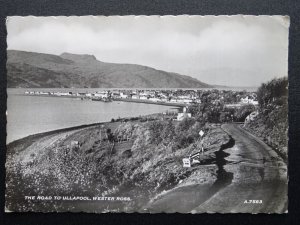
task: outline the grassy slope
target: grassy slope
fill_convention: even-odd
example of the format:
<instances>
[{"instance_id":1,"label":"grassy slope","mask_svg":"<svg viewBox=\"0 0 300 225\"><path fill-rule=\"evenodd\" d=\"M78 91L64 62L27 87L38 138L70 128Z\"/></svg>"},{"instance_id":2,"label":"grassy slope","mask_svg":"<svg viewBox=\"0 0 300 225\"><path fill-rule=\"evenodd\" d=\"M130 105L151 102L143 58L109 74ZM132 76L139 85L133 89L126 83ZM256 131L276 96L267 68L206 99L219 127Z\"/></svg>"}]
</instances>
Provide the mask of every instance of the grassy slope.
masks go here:
<instances>
[{"instance_id":1,"label":"grassy slope","mask_svg":"<svg viewBox=\"0 0 300 225\"><path fill-rule=\"evenodd\" d=\"M21 198L25 195L60 195L99 196L106 192L108 196L131 196L135 201L115 206L124 210L137 209L141 207L152 197L163 190L167 190L177 185L180 181L187 184L196 183L212 183L215 179L216 167L193 167L189 169L182 168L182 158L195 151L195 146L198 142L175 150L163 143L153 143L153 134L149 130L151 122L130 122L126 123L110 123L105 127L113 129L116 135L129 137L134 140L130 155L119 149L111 153L111 145L106 142L101 144L100 139L99 126L69 131L68 133L52 134L36 140L29 139L30 143L26 146L26 137L21 144L26 148L24 149L17 145L12 145L13 149L8 148L8 152L12 152L19 148L19 153L8 157L7 168L7 203L7 207L11 210L53 210L55 209L65 211L75 204L66 202L53 202L50 207L48 202L27 202ZM213 156L213 152L219 150L220 146L228 141L228 136L217 126L211 126L205 139L207 144L207 161ZM79 140L82 144L81 148L65 154L66 147L70 144L72 140ZM82 210L89 211L103 211L107 204L93 205L92 202L90 206L84 205ZM199 180L199 172L201 180Z\"/></svg>"}]
</instances>

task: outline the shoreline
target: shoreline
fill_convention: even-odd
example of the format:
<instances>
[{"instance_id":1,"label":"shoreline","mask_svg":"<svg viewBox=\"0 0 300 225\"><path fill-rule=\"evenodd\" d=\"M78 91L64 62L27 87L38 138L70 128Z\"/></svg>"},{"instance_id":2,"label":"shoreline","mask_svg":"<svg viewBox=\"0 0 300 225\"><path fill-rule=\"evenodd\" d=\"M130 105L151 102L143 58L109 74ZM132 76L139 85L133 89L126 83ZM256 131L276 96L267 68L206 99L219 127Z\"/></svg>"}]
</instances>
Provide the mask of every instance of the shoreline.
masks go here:
<instances>
[{"instance_id":1,"label":"shoreline","mask_svg":"<svg viewBox=\"0 0 300 225\"><path fill-rule=\"evenodd\" d=\"M34 133L25 134L26 136L11 140L8 141L8 134L6 137L6 146L8 147L12 145L14 145L15 142L19 143L25 139L28 138L36 138L41 137L45 135L49 135L61 132L64 132L79 129L105 124L112 123L111 119L116 118L114 117L111 118L97 121L90 123L85 123L74 125L68 126L64 126L52 129L41 131ZM174 106L173 110L179 111L183 106L176 104L167 104L143 101L137 102L139 101L132 101L128 100L127 102L126 100L122 102L149 104L157 105L170 106ZM82 98L78 96L59 96L39 95L17 94L12 94L15 95L19 96L40 97L52 97L56 98L60 97L64 99L76 99L80 100ZM142 117L146 117L144 118L157 114L161 113L160 112L152 113L146 112L144 112L148 114L143 115L139 115ZM120 116L119 119L129 119L133 117L134 116L129 116L125 115L126 116ZM81 101L93 101L90 99L84 99ZM121 100L119 101L115 101L119 103L116 104L120 104ZM145 107L147 107L146 104Z\"/></svg>"},{"instance_id":2,"label":"shoreline","mask_svg":"<svg viewBox=\"0 0 300 225\"><path fill-rule=\"evenodd\" d=\"M152 104L161 105L169 106L180 107L178 108L187 106L186 104L178 103L173 103L169 102L171 103L165 102L155 102L147 100L133 99L113 99L113 101L115 101L129 102L138 103Z\"/></svg>"},{"instance_id":3,"label":"shoreline","mask_svg":"<svg viewBox=\"0 0 300 225\"><path fill-rule=\"evenodd\" d=\"M184 107L188 105L188 104L179 103L163 102L156 102L147 100L133 99L124 99L114 98L113 97L112 102L128 102L139 103L150 104L161 105L179 107ZM85 97L75 96L64 96L46 95L28 94L15 94L17 95L35 97L51 97L62 98L66 98L79 99L83 101L91 101L93 100ZM99 102L103 102L105 101L101 101ZM105 103L109 103L111 102L107 102Z\"/></svg>"},{"instance_id":4,"label":"shoreline","mask_svg":"<svg viewBox=\"0 0 300 225\"><path fill-rule=\"evenodd\" d=\"M42 132L34 134L29 134L29 135L19 139L15 140L12 141L6 144L6 147L14 147L14 145L16 145L20 144L19 142L23 141L30 138L30 139L41 138L50 135L57 134L62 132L66 132L70 131L77 130L90 127L96 126L108 123L112 123L108 121L106 122L102 122L89 124L85 124L76 126L69 127L57 129L49 131Z\"/></svg>"},{"instance_id":5,"label":"shoreline","mask_svg":"<svg viewBox=\"0 0 300 225\"><path fill-rule=\"evenodd\" d=\"M41 132L33 134L30 134L26 136L12 141L8 143L6 143L6 147L9 148L19 144L26 139L33 139L40 138L51 135L58 134L64 132L72 131L74 130L78 130L95 126L106 125L114 123L122 123L122 120L130 119L131 118L136 118L134 117L122 117L121 116L120 121L107 121L99 122L95 123L85 124L74 126L56 129L48 131ZM161 113L155 113L153 114L142 115L139 117L143 118L143 117L147 118L147 117L156 115Z\"/></svg>"}]
</instances>

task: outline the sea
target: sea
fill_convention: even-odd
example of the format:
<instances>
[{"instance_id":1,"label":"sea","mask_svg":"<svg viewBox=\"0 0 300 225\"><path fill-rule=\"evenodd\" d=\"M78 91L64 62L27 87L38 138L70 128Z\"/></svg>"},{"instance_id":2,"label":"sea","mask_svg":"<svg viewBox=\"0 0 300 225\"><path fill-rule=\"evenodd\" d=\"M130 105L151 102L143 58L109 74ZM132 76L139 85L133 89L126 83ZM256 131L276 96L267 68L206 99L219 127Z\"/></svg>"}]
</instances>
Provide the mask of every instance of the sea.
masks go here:
<instances>
[{"instance_id":1,"label":"sea","mask_svg":"<svg viewBox=\"0 0 300 225\"><path fill-rule=\"evenodd\" d=\"M44 89L15 89L9 88L7 91L7 144L18 139L34 134L65 128L87 124L111 121L112 117L113 119L128 117L133 117L177 110L172 106L167 106L151 104L124 102L112 102L108 103L97 101L82 100L73 98L32 96L24 95L25 91L32 91L30 90L40 91ZM78 89L47 89L47 91L54 91L58 90L63 91L68 91L79 92L84 90ZM97 90L87 90L92 92Z\"/></svg>"}]
</instances>

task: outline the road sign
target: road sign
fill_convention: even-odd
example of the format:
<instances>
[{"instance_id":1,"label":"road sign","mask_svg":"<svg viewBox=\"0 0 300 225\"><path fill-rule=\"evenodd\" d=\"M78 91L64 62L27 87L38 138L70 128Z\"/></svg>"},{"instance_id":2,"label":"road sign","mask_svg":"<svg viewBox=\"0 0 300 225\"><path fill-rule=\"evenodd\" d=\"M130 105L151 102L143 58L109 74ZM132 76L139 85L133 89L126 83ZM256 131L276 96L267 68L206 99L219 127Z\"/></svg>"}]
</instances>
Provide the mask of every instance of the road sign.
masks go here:
<instances>
[{"instance_id":1,"label":"road sign","mask_svg":"<svg viewBox=\"0 0 300 225\"><path fill-rule=\"evenodd\" d=\"M200 129L199 135L202 137L204 134L205 133L201 130Z\"/></svg>"},{"instance_id":2,"label":"road sign","mask_svg":"<svg viewBox=\"0 0 300 225\"><path fill-rule=\"evenodd\" d=\"M183 167L191 167L190 159L188 158L183 158Z\"/></svg>"}]
</instances>

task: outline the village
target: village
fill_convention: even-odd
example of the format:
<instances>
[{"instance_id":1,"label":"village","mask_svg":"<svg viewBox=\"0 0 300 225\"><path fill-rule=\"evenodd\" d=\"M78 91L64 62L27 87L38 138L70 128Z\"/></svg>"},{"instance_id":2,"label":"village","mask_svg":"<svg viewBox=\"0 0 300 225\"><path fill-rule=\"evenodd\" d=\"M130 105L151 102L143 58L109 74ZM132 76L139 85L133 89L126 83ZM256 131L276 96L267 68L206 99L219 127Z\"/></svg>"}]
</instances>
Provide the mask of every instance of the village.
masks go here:
<instances>
[{"instance_id":1,"label":"village","mask_svg":"<svg viewBox=\"0 0 300 225\"><path fill-rule=\"evenodd\" d=\"M108 102L115 101L124 101L145 103L160 104L179 106L193 105L202 103L204 97L209 99L211 103L216 104L222 103L228 105L228 107L240 106L244 104L251 104L256 105L258 104L256 92L224 90L212 89L208 90L204 89L192 90L184 90L180 89L172 90L138 90L140 89L130 90L114 89L112 90L102 90L93 92L87 91L86 92L62 91L26 91L24 95L44 96L63 97L67 97L78 98L82 100L87 100Z\"/></svg>"}]
</instances>

